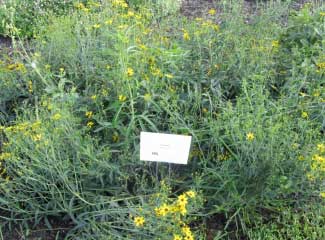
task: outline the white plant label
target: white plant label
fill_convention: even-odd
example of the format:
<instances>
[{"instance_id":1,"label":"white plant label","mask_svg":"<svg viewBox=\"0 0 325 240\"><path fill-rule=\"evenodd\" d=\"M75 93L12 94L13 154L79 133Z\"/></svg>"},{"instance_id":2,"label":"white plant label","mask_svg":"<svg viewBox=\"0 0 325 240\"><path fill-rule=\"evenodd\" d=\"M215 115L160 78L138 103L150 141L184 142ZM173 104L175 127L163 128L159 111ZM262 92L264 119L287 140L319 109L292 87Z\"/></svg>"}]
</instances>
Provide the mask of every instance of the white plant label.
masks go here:
<instances>
[{"instance_id":1,"label":"white plant label","mask_svg":"<svg viewBox=\"0 0 325 240\"><path fill-rule=\"evenodd\" d=\"M140 137L140 160L145 161L149 161L164 162L180 164L187 164L191 143L192 137L183 135L168 134L145 132L141 132Z\"/></svg>"}]
</instances>

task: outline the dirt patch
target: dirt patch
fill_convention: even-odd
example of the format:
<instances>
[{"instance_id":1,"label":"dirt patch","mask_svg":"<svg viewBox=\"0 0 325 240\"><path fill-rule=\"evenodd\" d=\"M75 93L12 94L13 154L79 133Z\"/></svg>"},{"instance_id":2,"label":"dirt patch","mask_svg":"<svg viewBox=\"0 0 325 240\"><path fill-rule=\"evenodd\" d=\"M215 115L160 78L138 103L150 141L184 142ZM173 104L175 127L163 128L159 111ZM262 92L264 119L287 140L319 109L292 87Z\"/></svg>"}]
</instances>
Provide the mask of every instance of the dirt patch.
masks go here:
<instances>
[{"instance_id":1,"label":"dirt patch","mask_svg":"<svg viewBox=\"0 0 325 240\"><path fill-rule=\"evenodd\" d=\"M186 16L189 17L200 17L206 15L209 9L214 8L216 9L217 7L216 1L210 0L184 0L182 3L181 9L181 13Z\"/></svg>"},{"instance_id":2,"label":"dirt patch","mask_svg":"<svg viewBox=\"0 0 325 240\"><path fill-rule=\"evenodd\" d=\"M223 1L219 0L220 1L212 0L183 0L182 5L180 10L182 15L193 19L198 17L201 18L209 18L209 11L210 9L214 9L216 10L216 14L213 18L216 23L220 24L222 21L222 15L224 7L223 5ZM256 4L252 1L244 1L243 4L243 15L244 13L246 18L247 18L253 14L256 14Z\"/></svg>"},{"instance_id":3,"label":"dirt patch","mask_svg":"<svg viewBox=\"0 0 325 240\"><path fill-rule=\"evenodd\" d=\"M13 51L12 43L11 38L7 37L0 36L0 59L7 59L8 55L10 57L12 55Z\"/></svg>"},{"instance_id":4,"label":"dirt patch","mask_svg":"<svg viewBox=\"0 0 325 240\"><path fill-rule=\"evenodd\" d=\"M13 224L10 226L0 222L3 226L2 229L3 239L7 240L40 240L44 239L49 240L63 240L67 234L69 230L74 226L70 221L64 220L57 218L51 218L48 225L43 222L32 228L33 224L27 224L31 228L27 231L23 229L19 224Z\"/></svg>"},{"instance_id":5,"label":"dirt patch","mask_svg":"<svg viewBox=\"0 0 325 240\"><path fill-rule=\"evenodd\" d=\"M183 0L181 8L181 14L190 18L203 17L207 17L209 9L215 9L217 12L217 22L221 22L222 9L223 0ZM243 2L243 14L245 14L247 18L257 13L258 9L257 8L256 0L247 0ZM320 5L322 1L316 0L296 0L291 3L291 8L295 10L301 9L306 3L313 3L316 5Z\"/></svg>"},{"instance_id":6,"label":"dirt patch","mask_svg":"<svg viewBox=\"0 0 325 240\"><path fill-rule=\"evenodd\" d=\"M12 43L11 38L7 37L0 36L0 51L7 50L7 49L11 49L12 47Z\"/></svg>"}]
</instances>

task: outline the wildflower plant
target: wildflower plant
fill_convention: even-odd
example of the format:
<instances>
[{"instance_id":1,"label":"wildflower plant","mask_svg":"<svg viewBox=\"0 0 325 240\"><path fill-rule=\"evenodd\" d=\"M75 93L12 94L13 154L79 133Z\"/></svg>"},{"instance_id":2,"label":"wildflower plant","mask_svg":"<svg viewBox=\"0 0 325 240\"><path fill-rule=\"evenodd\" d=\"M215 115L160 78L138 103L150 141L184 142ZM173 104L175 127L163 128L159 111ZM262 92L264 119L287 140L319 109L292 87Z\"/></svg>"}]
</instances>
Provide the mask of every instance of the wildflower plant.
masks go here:
<instances>
[{"instance_id":1,"label":"wildflower plant","mask_svg":"<svg viewBox=\"0 0 325 240\"><path fill-rule=\"evenodd\" d=\"M194 220L199 213L198 211L202 205L202 198L195 190L189 190L181 194L177 194L174 198L171 194L171 188L167 185L165 181L161 181L158 193L153 194L148 198L148 202L142 205L137 211L138 212L131 213L135 229L139 232L139 236L145 232L148 234L156 233L162 239L195 239L195 228L191 228L189 224Z\"/></svg>"}]
</instances>

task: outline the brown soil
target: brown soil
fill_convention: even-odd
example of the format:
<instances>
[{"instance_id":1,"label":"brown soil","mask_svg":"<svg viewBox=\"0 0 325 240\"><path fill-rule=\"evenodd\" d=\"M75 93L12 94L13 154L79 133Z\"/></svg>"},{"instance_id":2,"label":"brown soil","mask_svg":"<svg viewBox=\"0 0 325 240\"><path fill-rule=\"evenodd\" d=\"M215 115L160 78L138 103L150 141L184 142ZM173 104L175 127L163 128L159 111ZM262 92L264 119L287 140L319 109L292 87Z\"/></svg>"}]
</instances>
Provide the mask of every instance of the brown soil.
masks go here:
<instances>
[{"instance_id":1,"label":"brown soil","mask_svg":"<svg viewBox=\"0 0 325 240\"><path fill-rule=\"evenodd\" d=\"M29 232L23 232L18 224L10 226L6 225L2 227L3 240L45 240L43 239L50 240L63 240L69 231L73 226L71 222L62 220L55 218L49 219L50 227L43 222L39 224L35 227L32 228L33 224L29 224L30 228ZM1 220L0 223L1 225Z\"/></svg>"},{"instance_id":2,"label":"brown soil","mask_svg":"<svg viewBox=\"0 0 325 240\"><path fill-rule=\"evenodd\" d=\"M11 43L11 39L7 37L0 36L0 53L5 51L5 52L11 49L12 47Z\"/></svg>"},{"instance_id":3,"label":"brown soil","mask_svg":"<svg viewBox=\"0 0 325 240\"><path fill-rule=\"evenodd\" d=\"M217 22L221 23L222 5L223 0L183 0L181 8L181 13L185 16L189 17L190 18L202 17L206 17L208 12L208 10L213 8L217 10ZM246 0L242 3L244 4L243 9L244 9L243 14L245 14L248 18L257 13L256 4L256 0ZM301 8L304 4L308 3L312 3L312 2L318 5L320 5L322 1L323 0L297 0L292 2L291 8L297 10Z\"/></svg>"},{"instance_id":4,"label":"brown soil","mask_svg":"<svg viewBox=\"0 0 325 240\"><path fill-rule=\"evenodd\" d=\"M192 0L183 0L181 8L181 13L186 16L191 17L198 17L206 15L207 11L212 8L217 8L217 4L212 0L196 0L198 1Z\"/></svg>"}]
</instances>

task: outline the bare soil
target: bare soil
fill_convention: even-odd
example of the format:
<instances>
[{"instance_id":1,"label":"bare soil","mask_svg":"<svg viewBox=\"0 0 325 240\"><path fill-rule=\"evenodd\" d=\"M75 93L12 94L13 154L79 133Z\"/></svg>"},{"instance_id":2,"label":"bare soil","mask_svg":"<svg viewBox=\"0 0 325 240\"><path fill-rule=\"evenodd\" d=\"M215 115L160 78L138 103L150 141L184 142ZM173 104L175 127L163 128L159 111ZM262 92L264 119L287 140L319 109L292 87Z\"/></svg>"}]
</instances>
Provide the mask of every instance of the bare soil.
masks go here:
<instances>
[{"instance_id":1,"label":"bare soil","mask_svg":"<svg viewBox=\"0 0 325 240\"><path fill-rule=\"evenodd\" d=\"M12 226L7 226L9 225L2 226L2 230L3 238L5 240L57 240L63 240L67 234L69 230L74 226L70 221L63 220L58 218L50 218L48 222L49 222L50 226L42 222L37 225L34 228L32 223L29 225L31 229L27 232L24 232L20 229L19 224L12 224ZM2 225L1 220L0 223Z\"/></svg>"},{"instance_id":2,"label":"bare soil","mask_svg":"<svg viewBox=\"0 0 325 240\"><path fill-rule=\"evenodd\" d=\"M0 53L7 52L7 51L12 49L11 40L10 38L6 37L0 36Z\"/></svg>"}]
</instances>

